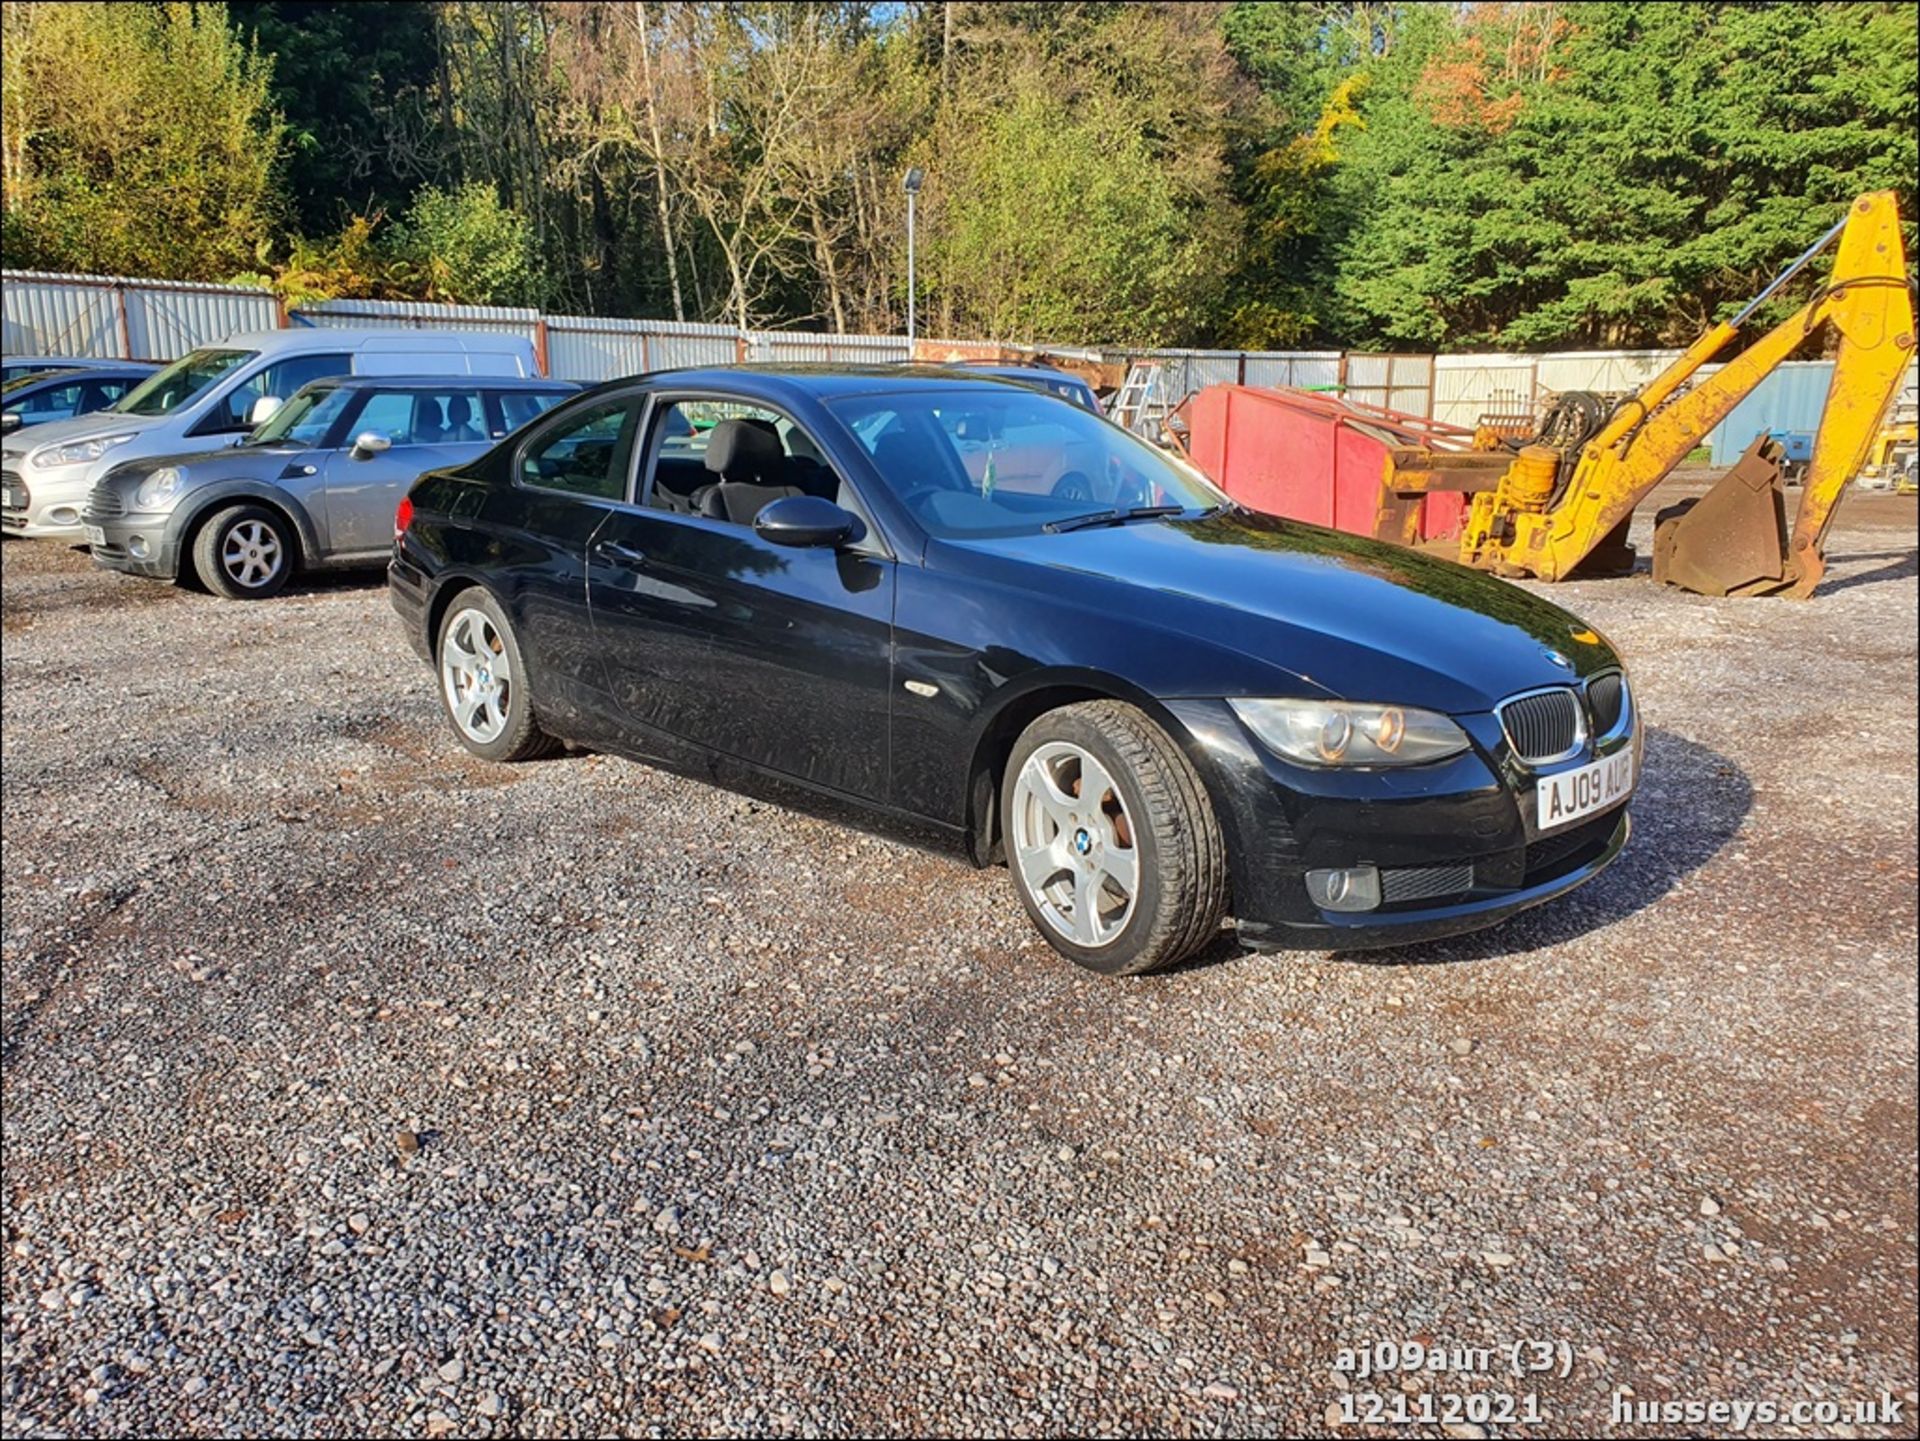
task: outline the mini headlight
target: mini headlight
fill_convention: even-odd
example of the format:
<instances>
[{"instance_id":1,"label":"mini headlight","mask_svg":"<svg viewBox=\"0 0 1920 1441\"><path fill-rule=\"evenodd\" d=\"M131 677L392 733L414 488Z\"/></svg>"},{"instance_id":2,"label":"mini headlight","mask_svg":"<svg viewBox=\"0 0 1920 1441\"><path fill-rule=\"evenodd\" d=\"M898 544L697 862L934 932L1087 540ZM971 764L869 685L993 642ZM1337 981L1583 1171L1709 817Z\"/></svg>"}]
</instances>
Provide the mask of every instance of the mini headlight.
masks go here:
<instances>
[{"instance_id":1,"label":"mini headlight","mask_svg":"<svg viewBox=\"0 0 1920 1441\"><path fill-rule=\"evenodd\" d=\"M149 509L177 495L184 479L184 469L176 467L162 467L149 474L136 489L134 496L135 509Z\"/></svg>"},{"instance_id":2,"label":"mini headlight","mask_svg":"<svg viewBox=\"0 0 1920 1441\"><path fill-rule=\"evenodd\" d=\"M36 468L48 468L59 465L85 463L97 460L108 451L134 438L133 432L96 438L47 448L32 454L30 464Z\"/></svg>"},{"instance_id":3,"label":"mini headlight","mask_svg":"<svg viewBox=\"0 0 1920 1441\"><path fill-rule=\"evenodd\" d=\"M1279 699L1230 699L1232 709L1263 743L1285 758L1307 765L1360 767L1422 764L1456 754L1468 748L1468 738L1452 720L1438 713L1396 705Z\"/></svg>"}]
</instances>

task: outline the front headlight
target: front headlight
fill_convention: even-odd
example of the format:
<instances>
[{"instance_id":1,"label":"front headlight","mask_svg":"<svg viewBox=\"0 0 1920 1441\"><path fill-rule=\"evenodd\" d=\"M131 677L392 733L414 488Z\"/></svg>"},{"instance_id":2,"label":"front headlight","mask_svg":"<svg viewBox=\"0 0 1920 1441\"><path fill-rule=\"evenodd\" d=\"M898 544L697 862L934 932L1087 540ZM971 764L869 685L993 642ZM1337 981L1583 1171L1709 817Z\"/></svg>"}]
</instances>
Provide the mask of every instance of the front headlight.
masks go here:
<instances>
[{"instance_id":1,"label":"front headlight","mask_svg":"<svg viewBox=\"0 0 1920 1441\"><path fill-rule=\"evenodd\" d=\"M1290 760L1313 766L1392 766L1421 764L1454 755L1468 748L1468 738L1452 720L1438 713L1397 705L1279 699L1230 699L1229 704L1242 721L1272 750Z\"/></svg>"},{"instance_id":2,"label":"front headlight","mask_svg":"<svg viewBox=\"0 0 1920 1441\"><path fill-rule=\"evenodd\" d=\"M92 462L99 459L108 451L134 438L134 432L96 438L44 449L33 454L29 463L36 468L49 468L54 466Z\"/></svg>"},{"instance_id":3,"label":"front headlight","mask_svg":"<svg viewBox=\"0 0 1920 1441\"><path fill-rule=\"evenodd\" d=\"M184 478L184 468L162 467L149 474L137 488L134 494L135 509L148 510L174 497L181 488Z\"/></svg>"}]
</instances>

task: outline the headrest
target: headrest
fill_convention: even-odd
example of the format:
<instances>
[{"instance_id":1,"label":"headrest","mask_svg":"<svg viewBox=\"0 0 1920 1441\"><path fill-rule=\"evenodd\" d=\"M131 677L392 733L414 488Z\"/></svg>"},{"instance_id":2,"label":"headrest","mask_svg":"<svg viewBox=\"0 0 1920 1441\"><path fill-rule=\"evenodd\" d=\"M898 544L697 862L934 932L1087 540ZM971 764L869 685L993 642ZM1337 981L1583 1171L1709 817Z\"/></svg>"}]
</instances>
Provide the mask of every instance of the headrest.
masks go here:
<instances>
[{"instance_id":1,"label":"headrest","mask_svg":"<svg viewBox=\"0 0 1920 1441\"><path fill-rule=\"evenodd\" d=\"M704 468L725 478L748 478L772 472L783 460L784 452L776 430L766 421L735 418L721 421L711 431L704 454Z\"/></svg>"},{"instance_id":2,"label":"headrest","mask_svg":"<svg viewBox=\"0 0 1920 1441\"><path fill-rule=\"evenodd\" d=\"M827 463L825 455L807 433L796 426L791 429L786 443L789 449L790 457L812 461L823 465Z\"/></svg>"}]
</instances>

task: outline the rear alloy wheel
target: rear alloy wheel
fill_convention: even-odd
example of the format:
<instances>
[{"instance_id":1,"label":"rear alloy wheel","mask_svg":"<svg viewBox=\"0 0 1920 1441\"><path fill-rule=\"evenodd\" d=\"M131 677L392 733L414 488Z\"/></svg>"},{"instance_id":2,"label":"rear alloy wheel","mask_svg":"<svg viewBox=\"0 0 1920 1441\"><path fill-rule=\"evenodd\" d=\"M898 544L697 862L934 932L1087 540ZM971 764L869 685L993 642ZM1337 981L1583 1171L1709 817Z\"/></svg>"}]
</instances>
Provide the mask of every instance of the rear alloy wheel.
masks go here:
<instances>
[{"instance_id":1,"label":"rear alloy wheel","mask_svg":"<svg viewBox=\"0 0 1920 1441\"><path fill-rule=\"evenodd\" d=\"M508 762L531 759L553 753L559 745L537 726L528 692L524 659L505 614L490 594L477 588L460 593L449 608L440 629L437 649L443 706L463 744L475 754L492 761Z\"/></svg>"},{"instance_id":2,"label":"rear alloy wheel","mask_svg":"<svg viewBox=\"0 0 1920 1441\"><path fill-rule=\"evenodd\" d=\"M1217 934L1226 902L1224 844L1203 785L1173 740L1143 712L1119 702L1104 701L1068 706L1039 717L1019 738L1009 759L1002 795L1003 836L1009 867L1025 908L1051 944L1077 963L1104 974L1129 975L1164 968L1185 959Z\"/></svg>"},{"instance_id":3,"label":"rear alloy wheel","mask_svg":"<svg viewBox=\"0 0 1920 1441\"><path fill-rule=\"evenodd\" d=\"M298 541L284 517L260 505L238 505L222 511L210 518L197 534L193 548L194 569L201 583L213 594L233 600L266 599L281 592L291 577L298 555Z\"/></svg>"}]
</instances>

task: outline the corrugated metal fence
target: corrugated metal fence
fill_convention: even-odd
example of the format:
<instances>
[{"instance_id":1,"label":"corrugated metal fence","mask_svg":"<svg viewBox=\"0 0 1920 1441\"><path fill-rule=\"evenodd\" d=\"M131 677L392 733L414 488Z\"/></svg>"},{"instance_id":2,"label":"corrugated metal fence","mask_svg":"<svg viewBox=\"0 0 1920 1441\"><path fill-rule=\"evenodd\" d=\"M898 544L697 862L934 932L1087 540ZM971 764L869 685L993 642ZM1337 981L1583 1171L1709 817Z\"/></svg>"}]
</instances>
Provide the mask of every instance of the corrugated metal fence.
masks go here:
<instances>
[{"instance_id":1,"label":"corrugated metal fence","mask_svg":"<svg viewBox=\"0 0 1920 1441\"><path fill-rule=\"evenodd\" d=\"M0 273L5 353L172 359L234 333L295 325L483 330L526 336L550 376L586 382L674 367L760 361L884 363L908 359L912 350L904 337L783 331L742 332L726 325L548 315L532 309L336 299L288 312L266 291L232 286L8 270ZM1343 390L1354 399L1471 428L1483 415L1533 413L1550 393L1569 390L1630 392L1680 354L1672 350L1448 355L1162 349L1130 357L1160 360L1167 391L1178 397L1217 382ZM1827 362L1787 364L1736 409L1712 438L1716 463L1727 463L1762 429L1812 429L1824 405Z\"/></svg>"},{"instance_id":2,"label":"corrugated metal fence","mask_svg":"<svg viewBox=\"0 0 1920 1441\"><path fill-rule=\"evenodd\" d=\"M13 354L172 360L199 346L237 332L270 330L288 323L273 295L256 289L118 277L60 275L6 270L0 289L4 302L4 353Z\"/></svg>"}]
</instances>

